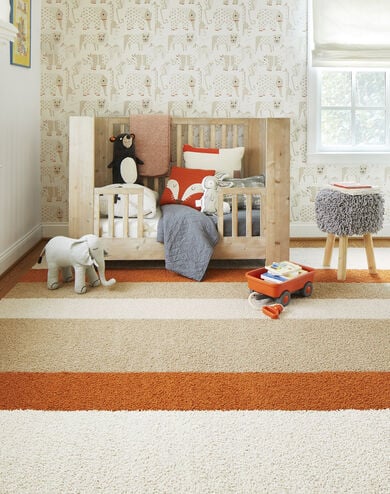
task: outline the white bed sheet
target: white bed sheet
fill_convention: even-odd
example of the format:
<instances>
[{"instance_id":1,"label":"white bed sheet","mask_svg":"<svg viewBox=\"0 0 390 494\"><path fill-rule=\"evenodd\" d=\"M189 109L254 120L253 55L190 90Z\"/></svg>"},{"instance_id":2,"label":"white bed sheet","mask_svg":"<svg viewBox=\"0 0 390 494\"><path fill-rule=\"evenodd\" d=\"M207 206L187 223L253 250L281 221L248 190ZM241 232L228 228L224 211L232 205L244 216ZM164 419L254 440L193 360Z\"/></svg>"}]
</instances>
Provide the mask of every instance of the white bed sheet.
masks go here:
<instances>
[{"instance_id":1,"label":"white bed sheet","mask_svg":"<svg viewBox=\"0 0 390 494\"><path fill-rule=\"evenodd\" d=\"M144 238L157 238L157 227L159 220L161 216L161 209L157 206L155 216L152 218L143 218L144 228ZM137 218L128 218L128 237L133 238L137 238L138 220ZM119 238L123 237L123 218L114 218L114 237ZM102 237L109 237L108 230L109 232L108 218L100 218L100 232Z\"/></svg>"}]
</instances>

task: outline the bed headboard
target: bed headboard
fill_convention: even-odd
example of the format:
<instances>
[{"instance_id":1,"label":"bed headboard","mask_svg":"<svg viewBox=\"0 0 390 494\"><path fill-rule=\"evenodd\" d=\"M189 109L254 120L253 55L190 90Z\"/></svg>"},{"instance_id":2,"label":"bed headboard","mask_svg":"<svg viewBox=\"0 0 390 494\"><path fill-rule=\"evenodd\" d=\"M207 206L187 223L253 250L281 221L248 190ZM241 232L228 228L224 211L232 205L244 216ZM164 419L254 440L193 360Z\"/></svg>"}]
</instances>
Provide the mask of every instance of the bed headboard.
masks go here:
<instances>
[{"instance_id":1,"label":"bed headboard","mask_svg":"<svg viewBox=\"0 0 390 494\"><path fill-rule=\"evenodd\" d=\"M225 148L240 146L245 146L242 170L244 176L266 174L266 158L268 146L266 136L274 142L274 138L270 134L274 130L280 137L281 151L286 152L286 138L285 134L289 119L226 118L191 118L171 117L171 141L170 145L171 157L171 164L182 167L182 148L185 143L200 147ZM103 186L112 183L112 171L106 167L112 161L113 145L109 140L109 136L130 131L130 117L70 117L72 125L70 131L76 139L75 132L79 133L79 139L85 141L93 139L94 143L94 156L95 186ZM89 119L92 126L89 130L81 128ZM142 151L137 150L141 156ZM76 127L72 133L73 126ZM85 135L83 139L81 132Z\"/></svg>"},{"instance_id":2,"label":"bed headboard","mask_svg":"<svg viewBox=\"0 0 390 494\"><path fill-rule=\"evenodd\" d=\"M265 171L260 168L264 162L263 151L259 145L260 140L255 138L260 134L260 119L232 118L211 119L205 118L172 118L171 125L171 160L178 166L183 166L183 156L182 149L184 144L189 144L196 147L217 148L231 148L241 146L245 147L245 151L242 166L243 176L257 175Z\"/></svg>"},{"instance_id":3,"label":"bed headboard","mask_svg":"<svg viewBox=\"0 0 390 494\"><path fill-rule=\"evenodd\" d=\"M201 147L216 147L220 148L244 146L245 150L242 168L244 176L264 174L266 178L267 194L267 220L277 225L272 231L276 234L274 244L278 242L278 228L289 229L290 161L290 122L288 118L186 118L172 117L170 134L171 142L171 165L182 166L182 147L185 143ZM70 117L69 128L69 232L71 236L93 232L93 202L94 188L113 183L111 169L106 168L112 159L113 148L109 136L130 131L130 117L98 117L76 116ZM145 177L144 184L159 192L167 177L151 178Z\"/></svg>"}]
</instances>

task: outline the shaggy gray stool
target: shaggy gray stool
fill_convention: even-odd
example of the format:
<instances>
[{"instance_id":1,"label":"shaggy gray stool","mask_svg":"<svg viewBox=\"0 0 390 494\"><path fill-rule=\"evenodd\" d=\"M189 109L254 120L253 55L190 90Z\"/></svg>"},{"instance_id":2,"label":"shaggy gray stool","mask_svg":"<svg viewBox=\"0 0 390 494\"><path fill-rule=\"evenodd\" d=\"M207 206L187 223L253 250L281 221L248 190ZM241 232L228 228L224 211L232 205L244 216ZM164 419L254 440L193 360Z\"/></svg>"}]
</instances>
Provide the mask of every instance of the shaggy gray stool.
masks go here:
<instances>
[{"instance_id":1,"label":"shaggy gray stool","mask_svg":"<svg viewBox=\"0 0 390 494\"><path fill-rule=\"evenodd\" d=\"M323 262L323 266L329 266L336 236L339 236L339 250L337 280L346 280L346 269L348 237L355 235L363 235L369 274L376 274L376 266L373 247L372 234L382 229L384 214L384 199L380 193L354 195L331 189L322 189L316 195L315 208L317 224L320 230L327 233L327 237Z\"/></svg>"}]
</instances>

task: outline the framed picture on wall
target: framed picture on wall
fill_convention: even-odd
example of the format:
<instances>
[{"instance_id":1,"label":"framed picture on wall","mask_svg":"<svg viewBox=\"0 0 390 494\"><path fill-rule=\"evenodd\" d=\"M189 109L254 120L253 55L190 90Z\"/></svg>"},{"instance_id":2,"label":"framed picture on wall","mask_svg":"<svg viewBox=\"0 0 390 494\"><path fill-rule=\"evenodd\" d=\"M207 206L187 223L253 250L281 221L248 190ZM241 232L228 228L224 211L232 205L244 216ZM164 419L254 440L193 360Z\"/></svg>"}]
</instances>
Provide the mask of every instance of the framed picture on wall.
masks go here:
<instances>
[{"instance_id":1,"label":"framed picture on wall","mask_svg":"<svg viewBox=\"0 0 390 494\"><path fill-rule=\"evenodd\" d=\"M11 0L10 5L11 3L10 21L18 30L17 36L15 41L10 43L10 58L11 64L29 68L31 65L31 0Z\"/></svg>"}]
</instances>

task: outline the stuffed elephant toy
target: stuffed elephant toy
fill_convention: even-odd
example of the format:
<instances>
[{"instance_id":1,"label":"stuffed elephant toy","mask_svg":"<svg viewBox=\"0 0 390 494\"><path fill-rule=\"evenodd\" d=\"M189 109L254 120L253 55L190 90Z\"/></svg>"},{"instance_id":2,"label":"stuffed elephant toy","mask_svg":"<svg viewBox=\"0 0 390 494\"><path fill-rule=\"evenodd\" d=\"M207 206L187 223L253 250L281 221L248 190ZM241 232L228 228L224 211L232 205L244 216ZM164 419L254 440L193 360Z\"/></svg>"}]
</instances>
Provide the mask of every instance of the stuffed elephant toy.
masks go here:
<instances>
[{"instance_id":1,"label":"stuffed elephant toy","mask_svg":"<svg viewBox=\"0 0 390 494\"><path fill-rule=\"evenodd\" d=\"M61 236L57 236L53 238L47 243L42 252L38 261L40 263L43 255L46 255L48 270L47 287L52 290L56 289L60 286L59 279L59 270L61 270L63 281L67 282L73 280L72 266L74 270L75 284L74 289L76 293L81 294L87 292L86 275L90 286L99 286L100 282L104 286L111 286L116 283L115 279L106 280L105 275L105 269L104 252L99 239L96 235L89 234L77 239ZM96 272L94 266L98 269L99 277Z\"/></svg>"}]
</instances>

